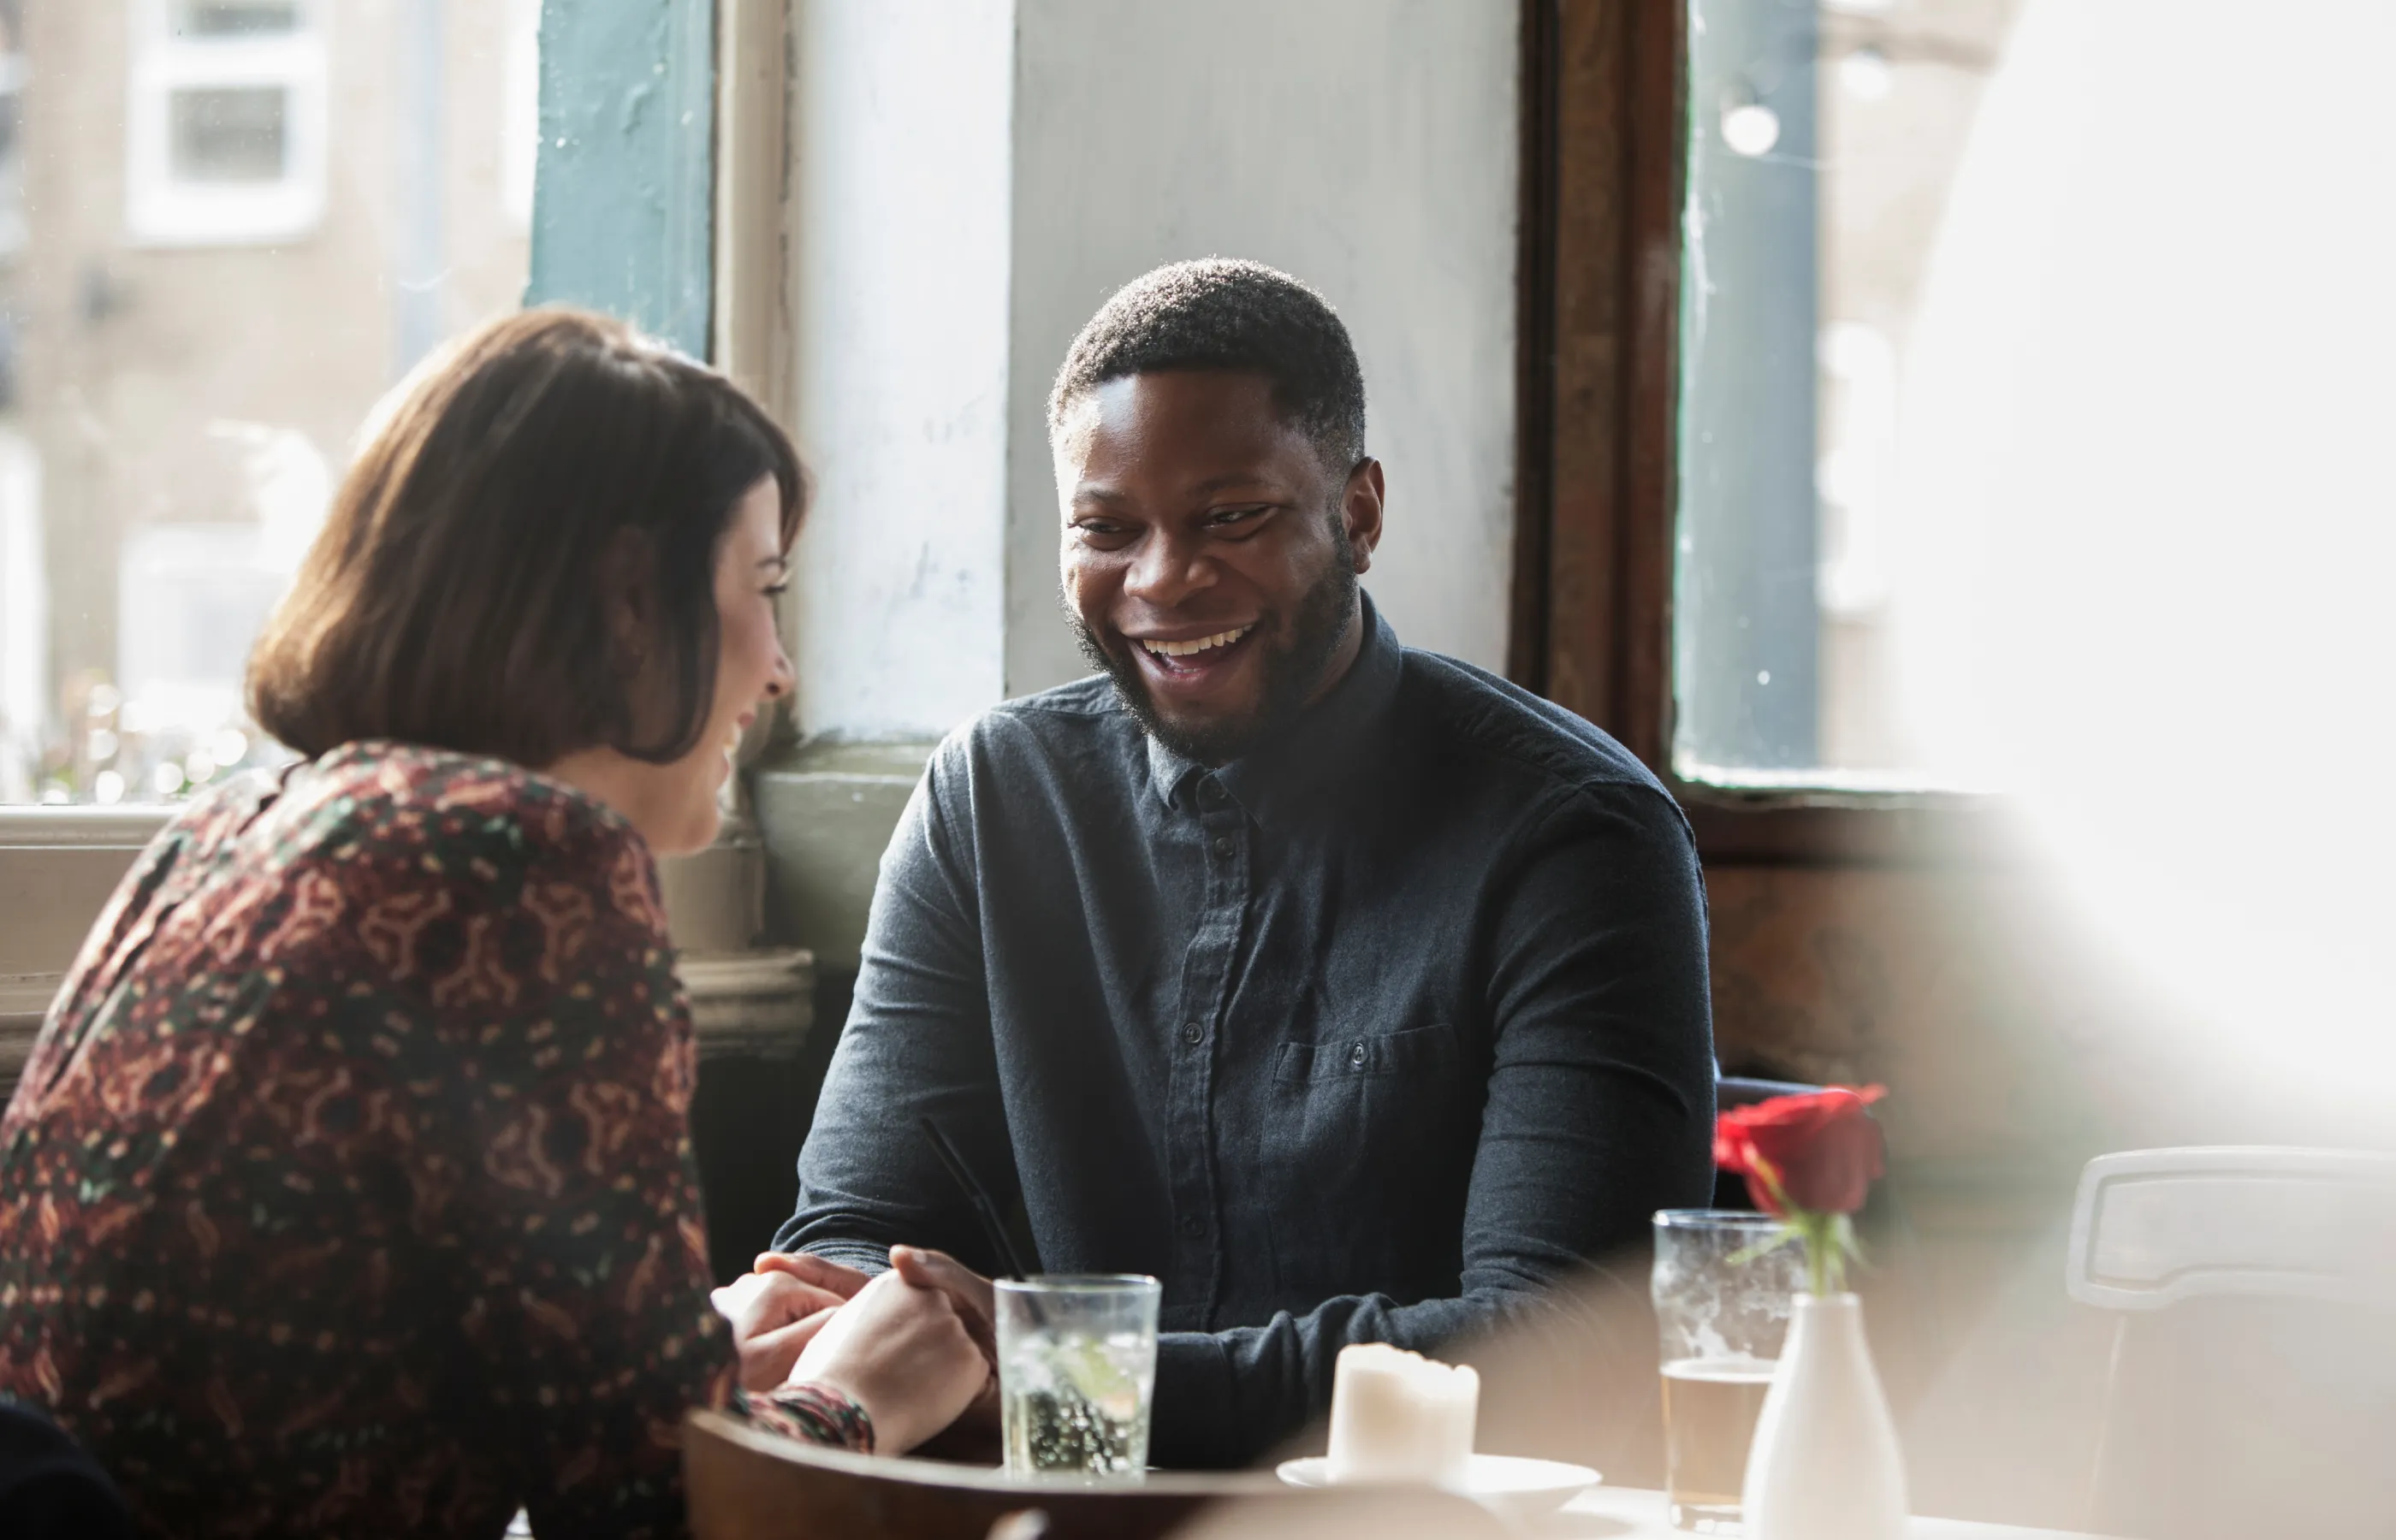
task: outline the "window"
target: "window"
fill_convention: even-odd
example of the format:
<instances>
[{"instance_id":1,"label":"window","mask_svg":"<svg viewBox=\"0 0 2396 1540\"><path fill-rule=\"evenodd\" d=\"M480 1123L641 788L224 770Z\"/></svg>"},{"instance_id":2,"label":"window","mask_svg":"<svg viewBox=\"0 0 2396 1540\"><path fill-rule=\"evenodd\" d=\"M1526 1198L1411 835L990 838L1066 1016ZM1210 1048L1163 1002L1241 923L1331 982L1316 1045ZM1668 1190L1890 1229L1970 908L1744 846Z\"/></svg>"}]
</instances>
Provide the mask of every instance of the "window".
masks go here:
<instances>
[{"instance_id":1,"label":"window","mask_svg":"<svg viewBox=\"0 0 2396 1540\"><path fill-rule=\"evenodd\" d=\"M326 210L327 155L327 0L131 0L130 88L126 113L126 225L134 240L165 245L267 243L298 239L315 228Z\"/></svg>"},{"instance_id":2,"label":"window","mask_svg":"<svg viewBox=\"0 0 2396 1540\"><path fill-rule=\"evenodd\" d=\"M2162 777L2195 736L2267 698L2322 765L2376 761L2355 661L2376 654L2376 593L2362 586L2388 529L2385 469L2370 450L2396 408L2384 362L2396 332L2382 277L2396 247L2373 67L2396 43L2396 10L2376 0L2296 0L2279 8L2149 7L2135 0L1687 0L1671 766L1699 788L2039 793L2104 773Z\"/></svg>"},{"instance_id":3,"label":"window","mask_svg":"<svg viewBox=\"0 0 2396 1540\"><path fill-rule=\"evenodd\" d=\"M1941 687L1908 644L1923 512L1920 480L1908 472L1905 425L1919 325L1941 265L1972 259L1953 247L1947 215L2022 0L1691 0L1687 33L1690 123L1684 224L1672 768L1697 784L1887 790L1966 789L1981 777L1923 736L1923 696Z\"/></svg>"},{"instance_id":4,"label":"window","mask_svg":"<svg viewBox=\"0 0 2396 1540\"><path fill-rule=\"evenodd\" d=\"M0 106L18 106L20 133L0 138L0 237L11 175L24 191L21 246L1 257L0 378L0 803L158 805L280 751L243 714L240 685L247 649L320 524L358 425L373 404L439 340L519 304L531 262L521 203L529 145L537 4L410 0L360 7L317 0L125 0L125 6L36 6L23 44L0 57ZM16 45L14 7L0 5L0 25Z\"/></svg>"},{"instance_id":5,"label":"window","mask_svg":"<svg viewBox=\"0 0 2396 1540\"><path fill-rule=\"evenodd\" d=\"M292 565L268 551L268 531L249 523L160 524L129 535L119 557L120 689L87 706L91 737L112 733L107 711L92 711L91 705L115 704L114 724L133 743L109 737L85 746L93 763L110 762L93 774L95 800L109 803L134 795L165 799L212 778L220 765L238 764L249 759L251 733L246 731L239 688L248 645L291 578ZM117 750L109 756L95 751L104 745ZM146 785L128 784L127 776L146 779Z\"/></svg>"},{"instance_id":6,"label":"window","mask_svg":"<svg viewBox=\"0 0 2396 1540\"><path fill-rule=\"evenodd\" d=\"M532 299L593 304L704 354L711 315L739 339L759 338L771 296L748 297L781 262L779 197L729 201L731 277L723 305L711 294L715 0L637 0L544 7L539 0L236 0L41 5L0 0L0 237L12 209L26 215L16 249L0 239L0 1096L5 1094L65 968L111 891L179 801L236 771L284 757L240 711L240 677L256 629L290 582L370 407L440 340ZM698 892L700 946L739 945L756 923L748 900L705 896L753 887L754 851L666 870L668 894ZM729 94L744 106L734 161L775 166L782 134L779 71L750 72ZM780 60L779 5L726 4L724 46L744 59ZM128 168L176 192L167 233L129 219ZM550 232L546 271L536 272L530 214L536 164ZM299 186L317 210L264 236L275 198ZM542 101L543 47L556 48L555 75L586 86ZM662 200L624 199L626 185L662 186ZM626 99L669 107L627 114Z\"/></svg>"}]
</instances>

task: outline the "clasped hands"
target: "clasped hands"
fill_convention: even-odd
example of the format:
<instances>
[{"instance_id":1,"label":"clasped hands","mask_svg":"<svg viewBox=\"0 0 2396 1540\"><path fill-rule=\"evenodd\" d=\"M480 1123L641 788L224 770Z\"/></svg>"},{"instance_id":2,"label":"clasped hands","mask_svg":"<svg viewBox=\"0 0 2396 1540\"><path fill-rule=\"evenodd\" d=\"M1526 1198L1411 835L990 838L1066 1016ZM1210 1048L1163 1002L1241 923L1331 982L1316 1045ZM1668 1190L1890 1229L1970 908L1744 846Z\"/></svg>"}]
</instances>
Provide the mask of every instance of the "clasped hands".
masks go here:
<instances>
[{"instance_id":1,"label":"clasped hands","mask_svg":"<svg viewBox=\"0 0 2396 1540\"><path fill-rule=\"evenodd\" d=\"M890 1251L891 1270L878 1277L807 1254L761 1253L750 1273L712 1293L713 1307L731 1323L743 1389L759 1394L787 1384L820 1384L838 1390L865 1410L873 1424L880 1453L902 1454L955 1425L962 1436L993 1438L998 1421L993 1292L990 1281L940 1252L898 1245Z\"/></svg>"}]
</instances>

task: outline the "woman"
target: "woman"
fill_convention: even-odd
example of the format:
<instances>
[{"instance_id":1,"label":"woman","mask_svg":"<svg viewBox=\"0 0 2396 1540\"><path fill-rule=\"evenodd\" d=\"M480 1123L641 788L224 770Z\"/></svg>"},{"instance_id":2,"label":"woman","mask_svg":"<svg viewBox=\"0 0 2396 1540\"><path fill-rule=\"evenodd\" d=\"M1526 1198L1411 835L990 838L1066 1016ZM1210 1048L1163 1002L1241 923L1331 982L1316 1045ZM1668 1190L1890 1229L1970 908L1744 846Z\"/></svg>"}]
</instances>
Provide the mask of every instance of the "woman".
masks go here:
<instances>
[{"instance_id":1,"label":"woman","mask_svg":"<svg viewBox=\"0 0 2396 1540\"><path fill-rule=\"evenodd\" d=\"M308 759L198 798L139 859L84 948L0 1126L0 1389L47 1410L107 1466L153 1533L498 1535L521 1504L544 1533L666 1534L682 1527L677 1426L686 1406L736 1401L727 1331L710 1307L699 1201L686 1125L694 1050L652 861L710 842L739 735L792 681L774 619L802 510L802 472L786 437L727 381L598 317L551 309L495 323L423 373L370 436L249 670L256 720ZM945 1294L889 1274L813 1327L785 1389L752 1399L752 1414L799 1435L896 1452L939 1429L986 1385L987 1362Z\"/></svg>"}]
</instances>

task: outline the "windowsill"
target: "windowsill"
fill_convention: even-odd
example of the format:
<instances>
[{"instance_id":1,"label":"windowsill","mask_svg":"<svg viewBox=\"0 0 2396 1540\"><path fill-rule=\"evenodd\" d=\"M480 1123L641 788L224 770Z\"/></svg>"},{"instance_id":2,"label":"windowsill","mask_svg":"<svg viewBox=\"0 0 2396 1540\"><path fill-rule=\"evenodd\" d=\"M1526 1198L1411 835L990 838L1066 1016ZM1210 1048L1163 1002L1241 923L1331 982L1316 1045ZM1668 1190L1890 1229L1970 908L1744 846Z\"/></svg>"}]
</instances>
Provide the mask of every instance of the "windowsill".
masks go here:
<instances>
[{"instance_id":1,"label":"windowsill","mask_svg":"<svg viewBox=\"0 0 2396 1540\"><path fill-rule=\"evenodd\" d=\"M814 1027L815 967L813 956L803 949L777 949L729 954L683 954L675 965L688 1000L701 1058L738 1056L781 1060L796 1057Z\"/></svg>"},{"instance_id":2,"label":"windowsill","mask_svg":"<svg viewBox=\"0 0 2396 1540\"><path fill-rule=\"evenodd\" d=\"M2017 860L2013 803L1997 794L1940 791L1871 793L1816 787L1786 790L1711 786L1668 777L1665 782L1689 819L1705 865L1918 866L1986 866Z\"/></svg>"},{"instance_id":3,"label":"windowsill","mask_svg":"<svg viewBox=\"0 0 2396 1540\"><path fill-rule=\"evenodd\" d=\"M138 853L177 812L176 806L148 804L114 807L74 805L30 805L0 807L0 850L36 848L113 849Z\"/></svg>"},{"instance_id":4,"label":"windowsill","mask_svg":"<svg viewBox=\"0 0 2396 1540\"><path fill-rule=\"evenodd\" d=\"M25 1017L36 1026L59 980L68 969L84 939L136 857L171 814L166 808L9 807L0 810L0 1037L11 1036ZM0 1042L0 1071L14 1074L7 1061L12 1046Z\"/></svg>"},{"instance_id":5,"label":"windowsill","mask_svg":"<svg viewBox=\"0 0 2396 1540\"><path fill-rule=\"evenodd\" d=\"M246 248L270 249L286 247L313 237L324 223L321 208L270 218L240 210L223 212L178 206L167 212L147 207L128 217L126 241L131 249L147 252Z\"/></svg>"},{"instance_id":6,"label":"windowsill","mask_svg":"<svg viewBox=\"0 0 2396 1540\"><path fill-rule=\"evenodd\" d=\"M929 741L894 744L805 743L779 750L754 768L751 783L756 820L765 843L767 871L767 929L771 936L809 949L826 972L853 972L857 967L881 856L935 746Z\"/></svg>"},{"instance_id":7,"label":"windowsill","mask_svg":"<svg viewBox=\"0 0 2396 1540\"><path fill-rule=\"evenodd\" d=\"M1694 790L1734 796L1749 794L1833 799L1912 799L1985 797L1998 794L1995 786L1929 778L1919 771L1815 767L1786 769L1721 766L1676 759L1672 771L1676 781Z\"/></svg>"}]
</instances>

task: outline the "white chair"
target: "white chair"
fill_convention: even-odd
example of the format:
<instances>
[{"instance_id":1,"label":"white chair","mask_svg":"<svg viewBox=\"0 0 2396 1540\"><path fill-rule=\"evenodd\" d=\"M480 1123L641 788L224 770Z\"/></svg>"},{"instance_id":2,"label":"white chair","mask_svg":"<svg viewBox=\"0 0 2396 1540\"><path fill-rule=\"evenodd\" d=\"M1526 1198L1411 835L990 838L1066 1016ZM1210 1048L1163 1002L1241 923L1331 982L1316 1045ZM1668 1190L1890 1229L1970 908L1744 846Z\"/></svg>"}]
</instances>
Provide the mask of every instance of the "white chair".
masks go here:
<instances>
[{"instance_id":1,"label":"white chair","mask_svg":"<svg viewBox=\"0 0 2396 1540\"><path fill-rule=\"evenodd\" d=\"M2086 1527L2103 1533L2202 1540L2213 1536L2381 1532L2396 1514L2396 1158L2362 1152L2276 1148L2200 1148L2128 1152L2097 1158L2083 1170L2074 1206L2065 1283L2073 1300L2117 1314L2099 1442L2093 1464Z\"/></svg>"}]
</instances>

